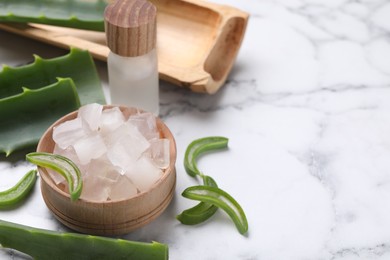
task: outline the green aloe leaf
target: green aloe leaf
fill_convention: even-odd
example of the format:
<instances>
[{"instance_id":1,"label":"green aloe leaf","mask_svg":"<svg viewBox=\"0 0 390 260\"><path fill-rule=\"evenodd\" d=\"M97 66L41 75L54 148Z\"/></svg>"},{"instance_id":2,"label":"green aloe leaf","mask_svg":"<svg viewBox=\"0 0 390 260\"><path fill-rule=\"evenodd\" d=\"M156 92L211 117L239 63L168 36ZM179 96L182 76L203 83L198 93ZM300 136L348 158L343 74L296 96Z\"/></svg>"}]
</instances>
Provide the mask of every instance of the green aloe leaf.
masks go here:
<instances>
[{"instance_id":1,"label":"green aloe leaf","mask_svg":"<svg viewBox=\"0 0 390 260\"><path fill-rule=\"evenodd\" d=\"M0 209L9 209L15 206L21 202L23 200L27 198L34 186L37 178L37 170L31 170L26 174L25 174L23 178L14 186L9 189L4 191L0 191Z\"/></svg>"},{"instance_id":2,"label":"green aloe leaf","mask_svg":"<svg viewBox=\"0 0 390 260\"><path fill-rule=\"evenodd\" d=\"M97 103L104 104L106 103L102 87L93 60L88 51L72 48L69 54L63 56L50 59L43 59L35 55L35 59L34 63L19 67L14 67L3 66L3 70L0 73L0 98L5 98L22 92L22 87L24 86L30 89L37 89L55 83L58 77L66 78L68 77L72 78L79 94L81 104Z\"/></svg>"},{"instance_id":3,"label":"green aloe leaf","mask_svg":"<svg viewBox=\"0 0 390 260\"><path fill-rule=\"evenodd\" d=\"M46 24L67 27L99 31L104 31L104 25L103 14L107 2L103 0L0 0L0 22L26 22Z\"/></svg>"},{"instance_id":4,"label":"green aloe leaf","mask_svg":"<svg viewBox=\"0 0 390 260\"><path fill-rule=\"evenodd\" d=\"M209 203L218 207L224 210L228 214L235 224L238 230L242 234L247 233L248 229L248 224L246 216L243 210L236 200L226 192L221 189L216 187L204 186L192 186L183 191L182 196L194 200L198 200L202 202Z\"/></svg>"},{"instance_id":5,"label":"green aloe leaf","mask_svg":"<svg viewBox=\"0 0 390 260\"><path fill-rule=\"evenodd\" d=\"M0 153L5 152L6 156L19 149L30 147L37 144L44 131L53 123L61 117L70 112L79 109L80 103L76 88L71 78L63 79L59 78L57 83L38 89L30 89L24 88L22 93L5 98L0 99Z\"/></svg>"},{"instance_id":6,"label":"green aloe leaf","mask_svg":"<svg viewBox=\"0 0 390 260\"><path fill-rule=\"evenodd\" d=\"M45 230L0 220L0 243L2 247L8 248L12 248L29 255L35 259L46 260L67 260L71 259L84 260L101 259L129 260L133 259L140 260L167 260L169 257L169 249L167 245L156 242L149 243L97 236L88 235L73 233Z\"/></svg>"},{"instance_id":7,"label":"green aloe leaf","mask_svg":"<svg viewBox=\"0 0 390 260\"><path fill-rule=\"evenodd\" d=\"M80 170L76 164L70 159L60 155L56 154L47 153L41 152L33 152L26 155L26 160L38 166L46 168L51 169L60 174L65 178L68 184L69 188L69 193L72 201L78 200L82 191L83 183L81 174Z\"/></svg>"}]
</instances>

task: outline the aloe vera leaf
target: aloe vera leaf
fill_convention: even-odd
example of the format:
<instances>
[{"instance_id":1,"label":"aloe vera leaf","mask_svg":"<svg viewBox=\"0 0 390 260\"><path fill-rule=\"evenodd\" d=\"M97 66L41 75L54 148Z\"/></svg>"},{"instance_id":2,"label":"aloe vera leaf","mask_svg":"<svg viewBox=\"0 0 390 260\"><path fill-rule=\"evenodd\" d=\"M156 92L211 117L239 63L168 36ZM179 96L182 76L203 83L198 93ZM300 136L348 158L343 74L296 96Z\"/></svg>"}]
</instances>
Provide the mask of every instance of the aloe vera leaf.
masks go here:
<instances>
[{"instance_id":1,"label":"aloe vera leaf","mask_svg":"<svg viewBox=\"0 0 390 260\"><path fill-rule=\"evenodd\" d=\"M182 196L193 200L197 200L208 203L212 204L224 210L230 217L236 226L236 227L241 234L245 234L248 230L248 224L246 216L243 210L236 200L225 191L216 187L204 186L192 186L183 191Z\"/></svg>"},{"instance_id":2,"label":"aloe vera leaf","mask_svg":"<svg viewBox=\"0 0 390 260\"><path fill-rule=\"evenodd\" d=\"M86 235L74 233L57 232L30 227L0 220L0 245L7 248L12 248L29 255L35 259L46 260L64 260L75 259L80 260L91 259L112 259L163 260L168 259L168 245L156 242L148 243L96 236Z\"/></svg>"},{"instance_id":3,"label":"aloe vera leaf","mask_svg":"<svg viewBox=\"0 0 390 260\"><path fill-rule=\"evenodd\" d=\"M184 162L184 166L186 171L190 176L194 177L197 175L202 175L197 166L197 160L200 155L206 152L215 150L220 149L227 148L228 142L228 138L217 136L208 137L197 139L190 143L187 148L185 153Z\"/></svg>"},{"instance_id":4,"label":"aloe vera leaf","mask_svg":"<svg viewBox=\"0 0 390 260\"><path fill-rule=\"evenodd\" d=\"M213 187L218 187L218 186L214 179L200 172L197 166L197 160L200 155L206 152L224 148L226 148L228 144L228 138L219 136L212 136L198 139L191 142L187 148L185 153L184 164L186 172L191 176L194 177L197 175L201 176L203 180L203 185ZM183 211L183 212L175 217L183 224L190 225L195 225L201 223L205 221L215 214L218 209L218 207L212 204L205 202L200 202L199 204L193 207Z\"/></svg>"},{"instance_id":5,"label":"aloe vera leaf","mask_svg":"<svg viewBox=\"0 0 390 260\"><path fill-rule=\"evenodd\" d=\"M218 207L212 204L205 202L200 202L195 206L186 210L185 210L180 214L176 216L176 219L180 221L182 224L189 225L195 225L201 223L205 221L214 215L218 209ZM206 175L202 175L203 183L204 185L212 187L218 187L217 183L215 181L212 177Z\"/></svg>"},{"instance_id":6,"label":"aloe vera leaf","mask_svg":"<svg viewBox=\"0 0 390 260\"><path fill-rule=\"evenodd\" d=\"M60 174L64 177L69 185L69 193L72 201L78 200L82 191L83 183L81 173L77 165L70 159L60 155L56 154L47 153L39 152L33 152L26 155L26 159L30 162L35 164L38 166L51 169Z\"/></svg>"},{"instance_id":7,"label":"aloe vera leaf","mask_svg":"<svg viewBox=\"0 0 390 260\"><path fill-rule=\"evenodd\" d=\"M84 51L76 48L71 48L70 53L63 56L50 59L43 59L35 55L35 61L31 64L19 67L13 67L3 66L3 70L0 73L0 98L8 97L22 92L22 86L32 89L37 89L55 83L58 77L67 78L72 78L77 89L81 104L97 103L104 104L106 103L102 87L93 60L88 51Z\"/></svg>"},{"instance_id":8,"label":"aloe vera leaf","mask_svg":"<svg viewBox=\"0 0 390 260\"><path fill-rule=\"evenodd\" d=\"M30 147L36 145L42 135L47 128L59 118L72 111L76 110L81 106L75 86L71 78L63 79L59 78L57 83L35 90L23 88L23 93L6 98L0 99L0 152L5 152L6 156L19 149Z\"/></svg>"},{"instance_id":9,"label":"aloe vera leaf","mask_svg":"<svg viewBox=\"0 0 390 260\"><path fill-rule=\"evenodd\" d=\"M37 170L32 170L25 174L24 176L16 185L7 190L3 191L0 192L0 209L6 209L16 205L27 197L30 193L35 184L37 177Z\"/></svg>"},{"instance_id":10,"label":"aloe vera leaf","mask_svg":"<svg viewBox=\"0 0 390 260\"><path fill-rule=\"evenodd\" d=\"M102 0L31 0L0 0L0 21L5 22L26 22L46 24L59 26L98 31L104 31L104 24L103 15L107 2Z\"/></svg>"}]
</instances>

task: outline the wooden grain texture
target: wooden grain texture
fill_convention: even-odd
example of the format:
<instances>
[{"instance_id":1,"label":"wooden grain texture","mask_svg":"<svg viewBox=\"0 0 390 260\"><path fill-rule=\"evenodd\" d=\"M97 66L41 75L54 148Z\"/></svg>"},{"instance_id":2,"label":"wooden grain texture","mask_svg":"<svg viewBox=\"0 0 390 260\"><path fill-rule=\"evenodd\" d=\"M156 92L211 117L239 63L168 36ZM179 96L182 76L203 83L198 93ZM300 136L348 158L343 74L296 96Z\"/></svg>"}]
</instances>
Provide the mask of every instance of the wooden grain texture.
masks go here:
<instances>
[{"instance_id":1,"label":"wooden grain texture","mask_svg":"<svg viewBox=\"0 0 390 260\"><path fill-rule=\"evenodd\" d=\"M199 0L150 0L157 8L157 45L159 64L159 74L161 79L196 92L212 94L218 91L224 83L234 63L244 37L248 19L248 14L230 6L216 4ZM18 34L64 48L76 47L89 50L96 59L106 61L109 52L104 33L95 32L51 26L32 24L9 24L2 23L0 28Z\"/></svg>"},{"instance_id":2,"label":"wooden grain texture","mask_svg":"<svg viewBox=\"0 0 390 260\"><path fill-rule=\"evenodd\" d=\"M156 21L157 9L151 2L144 0L122 0L111 3L107 6L104 13L106 39L107 45L112 52L121 56L130 57L142 56L156 48L156 38L157 32Z\"/></svg>"},{"instance_id":3,"label":"wooden grain texture","mask_svg":"<svg viewBox=\"0 0 390 260\"><path fill-rule=\"evenodd\" d=\"M83 200L71 201L68 193L60 189L53 181L46 170L43 168L38 168L41 178L41 190L44 201L49 209L59 221L68 227L79 232L97 235L116 235L125 234L135 229L143 226L149 223L158 217L168 206L172 199L175 192L176 182L176 172L175 168L176 156L176 146L174 138L171 132L161 120L157 118L157 126L160 132L161 138L168 138L170 141L170 163L168 168L164 170L163 176L152 186L150 190L138 194L134 197L125 200L101 202L95 202ZM65 121L73 119L77 116L77 111L69 114L60 119L56 122L45 132L40 141L37 148L37 152L53 152L54 146L54 142L52 138L53 127ZM133 108L119 107L126 118L138 111ZM113 106L106 105L105 109Z\"/></svg>"}]
</instances>

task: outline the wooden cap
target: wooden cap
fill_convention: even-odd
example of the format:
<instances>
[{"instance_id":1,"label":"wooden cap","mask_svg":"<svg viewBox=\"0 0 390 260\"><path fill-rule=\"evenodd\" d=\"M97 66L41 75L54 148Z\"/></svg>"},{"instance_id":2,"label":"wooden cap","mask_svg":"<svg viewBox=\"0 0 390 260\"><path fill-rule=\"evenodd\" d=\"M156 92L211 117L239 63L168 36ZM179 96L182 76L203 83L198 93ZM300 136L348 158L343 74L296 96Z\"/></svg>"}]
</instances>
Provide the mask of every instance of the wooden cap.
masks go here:
<instances>
[{"instance_id":1,"label":"wooden cap","mask_svg":"<svg viewBox=\"0 0 390 260\"><path fill-rule=\"evenodd\" d=\"M153 50L156 46L156 15L157 9L153 4L145 0L118 0L107 6L104 13L107 44L111 51L121 56L133 57L143 55Z\"/></svg>"}]
</instances>

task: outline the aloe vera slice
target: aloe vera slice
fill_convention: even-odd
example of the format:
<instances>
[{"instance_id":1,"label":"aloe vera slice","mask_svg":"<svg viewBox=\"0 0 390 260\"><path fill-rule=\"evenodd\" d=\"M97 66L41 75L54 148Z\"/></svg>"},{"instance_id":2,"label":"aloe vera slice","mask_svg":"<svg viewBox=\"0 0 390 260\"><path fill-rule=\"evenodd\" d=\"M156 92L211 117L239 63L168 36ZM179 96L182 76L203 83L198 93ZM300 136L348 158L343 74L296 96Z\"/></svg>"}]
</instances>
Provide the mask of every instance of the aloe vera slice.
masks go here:
<instances>
[{"instance_id":1,"label":"aloe vera slice","mask_svg":"<svg viewBox=\"0 0 390 260\"><path fill-rule=\"evenodd\" d=\"M26 159L30 162L35 164L38 166L51 169L62 175L65 178L69 185L69 192L71 200L74 201L78 200L81 194L82 190L82 180L81 173L77 165L71 160L63 156L56 154L47 153L39 152L33 152L26 155Z\"/></svg>"},{"instance_id":2,"label":"aloe vera slice","mask_svg":"<svg viewBox=\"0 0 390 260\"><path fill-rule=\"evenodd\" d=\"M184 164L185 169L188 174L193 177L197 175L202 175L197 166L196 159L202 154L209 151L226 148L228 144L228 138L217 136L208 137L197 139L190 143L187 148L185 153Z\"/></svg>"},{"instance_id":3,"label":"aloe vera slice","mask_svg":"<svg viewBox=\"0 0 390 260\"><path fill-rule=\"evenodd\" d=\"M214 179L200 172L197 166L197 160L200 155L206 152L224 148L227 148L228 142L228 138L217 136L212 136L210 137L201 138L195 140L189 144L185 152L184 165L186 171L190 176L195 177L198 175L203 179L203 184L207 186L214 187L218 187L218 186ZM205 202L200 202L199 204L193 207L183 211L182 213L176 216L177 220L186 225L195 225L201 223L205 221L215 214L218 209L218 207L212 204Z\"/></svg>"},{"instance_id":4,"label":"aloe vera slice","mask_svg":"<svg viewBox=\"0 0 390 260\"><path fill-rule=\"evenodd\" d=\"M230 217L236 226L236 227L241 234L245 234L248 230L248 224L247 219L243 210L236 200L226 192L216 187L204 186L192 186L183 191L182 196L190 199L212 204L224 210Z\"/></svg>"},{"instance_id":5,"label":"aloe vera slice","mask_svg":"<svg viewBox=\"0 0 390 260\"><path fill-rule=\"evenodd\" d=\"M218 209L218 207L212 204L204 202L200 202L200 203L193 207L183 211L182 213L176 216L176 219L180 221L182 224L189 225L195 225L201 223L205 221L214 215ZM212 177L206 175L202 175L204 185L212 187L218 187L217 183L215 181Z\"/></svg>"},{"instance_id":6,"label":"aloe vera slice","mask_svg":"<svg viewBox=\"0 0 390 260\"><path fill-rule=\"evenodd\" d=\"M72 48L69 54L63 56L50 59L43 59L35 55L35 61L31 64L19 67L12 67L4 66L2 71L0 71L0 98L8 97L22 92L22 87L24 86L30 89L37 89L55 83L58 77L67 78L72 78L76 87L82 105L92 103L96 103L105 104L105 99L101 84L93 60L88 51Z\"/></svg>"},{"instance_id":7,"label":"aloe vera slice","mask_svg":"<svg viewBox=\"0 0 390 260\"><path fill-rule=\"evenodd\" d=\"M31 170L14 186L11 188L5 191L1 191L0 194L0 209L8 208L16 205L27 197L34 186L36 181L37 175L37 170Z\"/></svg>"},{"instance_id":8,"label":"aloe vera slice","mask_svg":"<svg viewBox=\"0 0 390 260\"><path fill-rule=\"evenodd\" d=\"M0 152L5 152L6 156L17 150L36 145L42 135L47 128L59 118L72 111L76 110L80 107L80 103L75 85L71 79L63 79L59 78L57 82L53 84L36 90L23 88L23 93L6 98L0 99Z\"/></svg>"},{"instance_id":9,"label":"aloe vera slice","mask_svg":"<svg viewBox=\"0 0 390 260\"><path fill-rule=\"evenodd\" d=\"M67 27L99 31L104 31L104 25L103 14L107 2L102 0L50 0L0 0L0 21L7 22L26 22L46 24Z\"/></svg>"}]
</instances>

